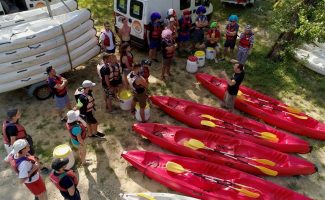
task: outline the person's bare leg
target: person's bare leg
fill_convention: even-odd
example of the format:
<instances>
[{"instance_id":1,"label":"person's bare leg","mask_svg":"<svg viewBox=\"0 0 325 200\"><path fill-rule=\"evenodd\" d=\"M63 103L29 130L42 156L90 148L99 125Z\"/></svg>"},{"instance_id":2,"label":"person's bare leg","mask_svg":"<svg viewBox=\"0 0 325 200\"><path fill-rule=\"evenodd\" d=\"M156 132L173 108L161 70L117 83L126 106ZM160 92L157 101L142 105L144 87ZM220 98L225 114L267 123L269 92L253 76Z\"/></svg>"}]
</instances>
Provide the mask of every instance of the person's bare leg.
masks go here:
<instances>
[{"instance_id":1,"label":"person's bare leg","mask_svg":"<svg viewBox=\"0 0 325 200\"><path fill-rule=\"evenodd\" d=\"M98 123L93 124L89 125L91 126L91 130L93 134L96 134L97 133Z\"/></svg>"},{"instance_id":2,"label":"person's bare leg","mask_svg":"<svg viewBox=\"0 0 325 200\"><path fill-rule=\"evenodd\" d=\"M48 199L47 196L47 192L46 191L42 193L38 195L37 194L37 198L40 200L47 200Z\"/></svg>"},{"instance_id":3,"label":"person's bare leg","mask_svg":"<svg viewBox=\"0 0 325 200\"><path fill-rule=\"evenodd\" d=\"M86 163L85 162L86 152L86 148L85 144L83 145L80 144L79 148L78 149L81 163L82 164Z\"/></svg>"},{"instance_id":4,"label":"person's bare leg","mask_svg":"<svg viewBox=\"0 0 325 200\"><path fill-rule=\"evenodd\" d=\"M107 111L110 112L112 111L112 101L111 97L107 97L109 98L105 98L107 99L106 104Z\"/></svg>"},{"instance_id":5,"label":"person's bare leg","mask_svg":"<svg viewBox=\"0 0 325 200\"><path fill-rule=\"evenodd\" d=\"M161 78L161 80L165 80L166 67L167 66L163 64Z\"/></svg>"},{"instance_id":6,"label":"person's bare leg","mask_svg":"<svg viewBox=\"0 0 325 200\"><path fill-rule=\"evenodd\" d=\"M145 119L145 108L140 108L140 114L142 122L143 122L147 121Z\"/></svg>"}]
</instances>

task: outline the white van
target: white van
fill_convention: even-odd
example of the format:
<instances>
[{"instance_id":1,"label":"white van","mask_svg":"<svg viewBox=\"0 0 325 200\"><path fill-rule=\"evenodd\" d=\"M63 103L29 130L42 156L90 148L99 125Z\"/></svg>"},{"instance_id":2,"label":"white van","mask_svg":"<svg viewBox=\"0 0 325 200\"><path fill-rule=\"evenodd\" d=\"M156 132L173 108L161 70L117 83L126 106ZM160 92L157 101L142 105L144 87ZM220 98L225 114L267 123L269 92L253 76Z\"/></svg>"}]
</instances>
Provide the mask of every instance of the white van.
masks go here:
<instances>
[{"instance_id":1,"label":"white van","mask_svg":"<svg viewBox=\"0 0 325 200\"><path fill-rule=\"evenodd\" d=\"M222 3L227 3L236 4L240 4L244 6L246 6L248 4L254 4L254 0L221 0Z\"/></svg>"},{"instance_id":2,"label":"white van","mask_svg":"<svg viewBox=\"0 0 325 200\"><path fill-rule=\"evenodd\" d=\"M147 27L151 20L150 17L153 12L159 12L162 16L162 20L167 16L167 12L169 8L173 8L176 12L179 18L182 16L183 10L189 9L192 13L192 19L194 23L196 16L195 12L197 8L201 5L206 6L206 14L210 20L213 11L213 7L209 0L114 0L115 26L117 32L122 26L121 18L126 17L129 19L129 24L131 27L131 40L132 44L141 48L143 47L147 47L148 43L148 32Z\"/></svg>"}]
</instances>

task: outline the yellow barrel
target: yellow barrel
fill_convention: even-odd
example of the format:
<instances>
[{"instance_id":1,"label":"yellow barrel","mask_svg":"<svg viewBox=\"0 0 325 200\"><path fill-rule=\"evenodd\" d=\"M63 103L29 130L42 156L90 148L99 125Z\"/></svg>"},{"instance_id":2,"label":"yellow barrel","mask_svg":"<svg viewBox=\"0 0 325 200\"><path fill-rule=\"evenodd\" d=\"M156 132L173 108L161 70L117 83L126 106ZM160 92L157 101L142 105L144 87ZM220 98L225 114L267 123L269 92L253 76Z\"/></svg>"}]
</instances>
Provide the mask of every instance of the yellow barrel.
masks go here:
<instances>
[{"instance_id":1,"label":"yellow barrel","mask_svg":"<svg viewBox=\"0 0 325 200\"><path fill-rule=\"evenodd\" d=\"M68 144L63 144L54 148L53 153L53 157L56 158L67 158L69 159L69 163L67 165L66 169L69 169L73 167L75 163L75 160L72 149L71 148Z\"/></svg>"},{"instance_id":2,"label":"yellow barrel","mask_svg":"<svg viewBox=\"0 0 325 200\"><path fill-rule=\"evenodd\" d=\"M131 92L132 91L126 90L122 90L118 95L119 99L121 100L120 103L120 108L123 110L129 110L131 109L132 99L133 101L133 96Z\"/></svg>"},{"instance_id":3,"label":"yellow barrel","mask_svg":"<svg viewBox=\"0 0 325 200\"><path fill-rule=\"evenodd\" d=\"M198 65L199 67L203 67L205 64L205 52L203 51L196 51L194 55L195 56L198 58Z\"/></svg>"}]
</instances>

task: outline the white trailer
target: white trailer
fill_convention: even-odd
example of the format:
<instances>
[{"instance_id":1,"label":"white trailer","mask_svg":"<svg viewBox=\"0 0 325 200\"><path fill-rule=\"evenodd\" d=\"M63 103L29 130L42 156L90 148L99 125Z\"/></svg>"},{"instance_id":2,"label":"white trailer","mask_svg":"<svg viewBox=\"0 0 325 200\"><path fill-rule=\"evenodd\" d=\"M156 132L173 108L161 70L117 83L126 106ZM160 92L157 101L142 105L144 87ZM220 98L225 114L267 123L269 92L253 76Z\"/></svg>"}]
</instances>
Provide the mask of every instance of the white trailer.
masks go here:
<instances>
[{"instance_id":1,"label":"white trailer","mask_svg":"<svg viewBox=\"0 0 325 200\"><path fill-rule=\"evenodd\" d=\"M245 6L248 4L252 4L253 5L255 1L256 0L221 0L222 3L238 4Z\"/></svg>"}]
</instances>

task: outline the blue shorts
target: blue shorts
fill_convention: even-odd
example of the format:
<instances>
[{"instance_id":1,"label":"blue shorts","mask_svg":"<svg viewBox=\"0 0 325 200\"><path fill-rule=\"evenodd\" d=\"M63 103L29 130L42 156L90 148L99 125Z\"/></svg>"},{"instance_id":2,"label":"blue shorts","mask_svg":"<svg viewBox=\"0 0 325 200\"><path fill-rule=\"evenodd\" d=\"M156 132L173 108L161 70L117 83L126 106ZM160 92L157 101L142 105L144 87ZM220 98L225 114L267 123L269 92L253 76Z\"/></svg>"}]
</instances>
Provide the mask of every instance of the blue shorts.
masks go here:
<instances>
[{"instance_id":1,"label":"blue shorts","mask_svg":"<svg viewBox=\"0 0 325 200\"><path fill-rule=\"evenodd\" d=\"M179 33L178 38L179 42L186 42L190 40L190 33L186 34L183 34Z\"/></svg>"},{"instance_id":2,"label":"blue shorts","mask_svg":"<svg viewBox=\"0 0 325 200\"><path fill-rule=\"evenodd\" d=\"M149 48L152 49L157 49L155 48L160 49L161 44L161 40L157 40L153 39L155 40L150 40Z\"/></svg>"},{"instance_id":3,"label":"blue shorts","mask_svg":"<svg viewBox=\"0 0 325 200\"><path fill-rule=\"evenodd\" d=\"M62 97L58 97L56 96L54 97L56 106L56 108L60 110L66 107L66 105L70 103L70 101L67 93L66 95Z\"/></svg>"}]
</instances>

